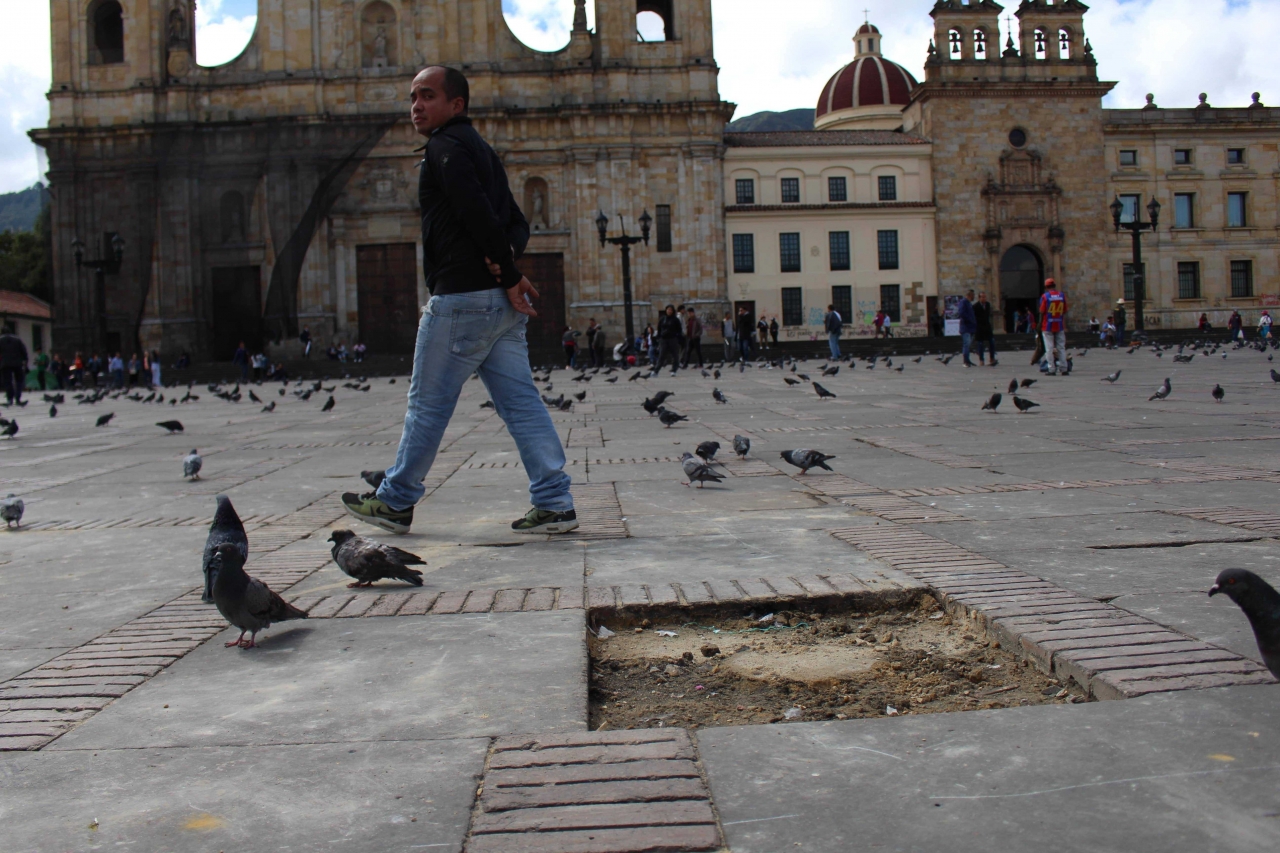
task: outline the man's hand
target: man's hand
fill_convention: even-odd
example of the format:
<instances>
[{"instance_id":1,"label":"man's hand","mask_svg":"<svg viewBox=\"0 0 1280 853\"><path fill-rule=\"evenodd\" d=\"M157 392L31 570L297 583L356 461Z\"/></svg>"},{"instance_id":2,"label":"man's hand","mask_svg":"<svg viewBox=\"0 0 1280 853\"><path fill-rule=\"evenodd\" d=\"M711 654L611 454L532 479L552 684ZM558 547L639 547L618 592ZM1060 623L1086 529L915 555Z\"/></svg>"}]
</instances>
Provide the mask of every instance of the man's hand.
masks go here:
<instances>
[{"instance_id":1,"label":"man's hand","mask_svg":"<svg viewBox=\"0 0 1280 853\"><path fill-rule=\"evenodd\" d=\"M532 306L529 296L538 297L538 293L527 277L522 277L518 284L507 290L508 298L517 312L532 317L537 317L537 312Z\"/></svg>"}]
</instances>

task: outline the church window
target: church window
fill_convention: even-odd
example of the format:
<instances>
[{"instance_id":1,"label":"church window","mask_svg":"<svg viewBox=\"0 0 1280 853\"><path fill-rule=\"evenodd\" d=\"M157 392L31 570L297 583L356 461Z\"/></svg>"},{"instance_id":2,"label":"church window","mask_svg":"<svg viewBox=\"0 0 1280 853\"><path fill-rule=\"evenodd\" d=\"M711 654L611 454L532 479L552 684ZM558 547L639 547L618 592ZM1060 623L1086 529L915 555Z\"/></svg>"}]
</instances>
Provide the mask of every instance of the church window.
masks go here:
<instances>
[{"instance_id":1,"label":"church window","mask_svg":"<svg viewBox=\"0 0 1280 853\"><path fill-rule=\"evenodd\" d=\"M115 0L101 0L90 7L89 18L90 41L89 64L107 64L122 63L124 59L123 13L120 3Z\"/></svg>"},{"instance_id":2,"label":"church window","mask_svg":"<svg viewBox=\"0 0 1280 853\"><path fill-rule=\"evenodd\" d=\"M1177 262L1178 288L1178 299L1200 299L1200 277L1199 262Z\"/></svg>"},{"instance_id":3,"label":"church window","mask_svg":"<svg viewBox=\"0 0 1280 853\"><path fill-rule=\"evenodd\" d=\"M1034 40L1034 58L1038 60L1044 60L1048 58L1047 47L1047 33L1042 29L1036 29L1033 34Z\"/></svg>"},{"instance_id":4,"label":"church window","mask_svg":"<svg viewBox=\"0 0 1280 853\"><path fill-rule=\"evenodd\" d=\"M880 307L893 323L901 323L900 302L900 284L880 285Z\"/></svg>"},{"instance_id":5,"label":"church window","mask_svg":"<svg viewBox=\"0 0 1280 853\"><path fill-rule=\"evenodd\" d=\"M950 59L958 59L962 58L963 49L962 51L963 38L960 30L952 29L948 33L949 53Z\"/></svg>"},{"instance_id":6,"label":"church window","mask_svg":"<svg viewBox=\"0 0 1280 853\"><path fill-rule=\"evenodd\" d=\"M797 231L779 234L780 271L784 273L801 272L801 265L800 236Z\"/></svg>"},{"instance_id":7,"label":"church window","mask_svg":"<svg viewBox=\"0 0 1280 853\"><path fill-rule=\"evenodd\" d=\"M976 29L973 33L975 59L984 60L987 58L987 42L986 33L980 29Z\"/></svg>"},{"instance_id":8,"label":"church window","mask_svg":"<svg viewBox=\"0 0 1280 853\"><path fill-rule=\"evenodd\" d=\"M846 178L842 176L834 176L828 178L828 202L846 202L848 199Z\"/></svg>"},{"instance_id":9,"label":"church window","mask_svg":"<svg viewBox=\"0 0 1280 853\"><path fill-rule=\"evenodd\" d=\"M851 267L850 244L850 231L834 231L829 233L829 247L830 267L831 271L848 271Z\"/></svg>"},{"instance_id":10,"label":"church window","mask_svg":"<svg viewBox=\"0 0 1280 853\"><path fill-rule=\"evenodd\" d=\"M878 230L877 235L877 241L879 269L884 270L895 270L899 268L898 230Z\"/></svg>"},{"instance_id":11,"label":"church window","mask_svg":"<svg viewBox=\"0 0 1280 853\"><path fill-rule=\"evenodd\" d=\"M799 178L793 177L785 177L781 179L781 203L799 203L800 197Z\"/></svg>"},{"instance_id":12,"label":"church window","mask_svg":"<svg viewBox=\"0 0 1280 853\"><path fill-rule=\"evenodd\" d=\"M798 287L781 288L782 315L782 326L799 326L804 324L803 313L803 289Z\"/></svg>"},{"instance_id":13,"label":"church window","mask_svg":"<svg viewBox=\"0 0 1280 853\"><path fill-rule=\"evenodd\" d=\"M880 176L878 179L878 199L881 201L897 201L896 176L889 176Z\"/></svg>"},{"instance_id":14,"label":"church window","mask_svg":"<svg viewBox=\"0 0 1280 853\"><path fill-rule=\"evenodd\" d=\"M1025 146L1027 142L1027 136L1025 131L1020 128L1015 128L1009 132L1008 140L1011 146L1019 149Z\"/></svg>"},{"instance_id":15,"label":"church window","mask_svg":"<svg viewBox=\"0 0 1280 853\"><path fill-rule=\"evenodd\" d=\"M1243 165L1245 162L1245 149L1240 148L1227 149L1227 156L1226 161L1228 165Z\"/></svg>"},{"instance_id":16,"label":"church window","mask_svg":"<svg viewBox=\"0 0 1280 853\"><path fill-rule=\"evenodd\" d=\"M735 182L736 204L743 205L755 204L755 183L753 179L748 178L746 179L737 179Z\"/></svg>"},{"instance_id":17,"label":"church window","mask_svg":"<svg viewBox=\"0 0 1280 853\"><path fill-rule=\"evenodd\" d=\"M1174 164L1181 166L1191 165L1193 161L1192 149L1174 149Z\"/></svg>"},{"instance_id":18,"label":"church window","mask_svg":"<svg viewBox=\"0 0 1280 853\"><path fill-rule=\"evenodd\" d=\"M831 303L843 322L848 323L852 321L853 314L852 287L848 285L840 285L831 287Z\"/></svg>"},{"instance_id":19,"label":"church window","mask_svg":"<svg viewBox=\"0 0 1280 853\"><path fill-rule=\"evenodd\" d=\"M1122 167L1134 167L1138 165L1138 154L1137 150L1119 150L1119 165ZM1177 159L1175 153L1175 163Z\"/></svg>"},{"instance_id":20,"label":"church window","mask_svg":"<svg viewBox=\"0 0 1280 853\"><path fill-rule=\"evenodd\" d=\"M1071 58L1071 35L1069 30L1061 29L1058 33L1058 53L1059 59L1066 60Z\"/></svg>"},{"instance_id":21,"label":"church window","mask_svg":"<svg viewBox=\"0 0 1280 853\"><path fill-rule=\"evenodd\" d=\"M1230 282L1232 298L1248 298L1253 296L1252 260L1232 260L1230 264Z\"/></svg>"},{"instance_id":22,"label":"church window","mask_svg":"<svg viewBox=\"0 0 1280 853\"><path fill-rule=\"evenodd\" d=\"M1191 228L1195 227L1194 212L1194 201L1195 195L1191 193L1179 193L1174 195L1175 206L1174 217L1174 228Z\"/></svg>"},{"instance_id":23,"label":"church window","mask_svg":"<svg viewBox=\"0 0 1280 853\"><path fill-rule=\"evenodd\" d=\"M1247 226L1246 208L1247 192L1232 192L1227 194L1227 228L1242 228Z\"/></svg>"},{"instance_id":24,"label":"church window","mask_svg":"<svg viewBox=\"0 0 1280 853\"><path fill-rule=\"evenodd\" d=\"M754 234L733 234L733 261L735 273L754 273Z\"/></svg>"},{"instance_id":25,"label":"church window","mask_svg":"<svg viewBox=\"0 0 1280 853\"><path fill-rule=\"evenodd\" d=\"M658 204L656 208L657 252L672 252L672 244L671 204Z\"/></svg>"},{"instance_id":26,"label":"church window","mask_svg":"<svg viewBox=\"0 0 1280 853\"><path fill-rule=\"evenodd\" d=\"M1133 263L1125 263L1123 266L1123 278L1124 298L1129 301L1133 301L1135 298L1134 294L1135 290L1134 283L1135 276ZM1144 270L1146 264L1142 264L1139 269Z\"/></svg>"},{"instance_id":27,"label":"church window","mask_svg":"<svg viewBox=\"0 0 1280 853\"><path fill-rule=\"evenodd\" d=\"M1131 223L1137 220L1141 197L1140 194L1120 194L1119 199L1122 205L1122 210L1120 220L1123 223Z\"/></svg>"}]
</instances>

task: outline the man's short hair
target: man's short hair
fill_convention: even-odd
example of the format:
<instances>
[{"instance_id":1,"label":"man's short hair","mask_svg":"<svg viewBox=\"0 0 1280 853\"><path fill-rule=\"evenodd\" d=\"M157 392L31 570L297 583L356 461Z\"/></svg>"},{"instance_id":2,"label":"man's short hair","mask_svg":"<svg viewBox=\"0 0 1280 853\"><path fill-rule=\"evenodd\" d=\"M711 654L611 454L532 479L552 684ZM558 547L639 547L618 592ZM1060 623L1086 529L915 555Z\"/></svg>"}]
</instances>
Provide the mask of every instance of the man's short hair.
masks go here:
<instances>
[{"instance_id":1,"label":"man's short hair","mask_svg":"<svg viewBox=\"0 0 1280 853\"><path fill-rule=\"evenodd\" d=\"M829 304L828 307L828 311L833 311L835 310L833 304Z\"/></svg>"},{"instance_id":2,"label":"man's short hair","mask_svg":"<svg viewBox=\"0 0 1280 853\"><path fill-rule=\"evenodd\" d=\"M444 69L443 93L449 101L462 97L464 104L463 112L465 113L469 107L469 83L463 72L448 66L432 66Z\"/></svg>"}]
</instances>

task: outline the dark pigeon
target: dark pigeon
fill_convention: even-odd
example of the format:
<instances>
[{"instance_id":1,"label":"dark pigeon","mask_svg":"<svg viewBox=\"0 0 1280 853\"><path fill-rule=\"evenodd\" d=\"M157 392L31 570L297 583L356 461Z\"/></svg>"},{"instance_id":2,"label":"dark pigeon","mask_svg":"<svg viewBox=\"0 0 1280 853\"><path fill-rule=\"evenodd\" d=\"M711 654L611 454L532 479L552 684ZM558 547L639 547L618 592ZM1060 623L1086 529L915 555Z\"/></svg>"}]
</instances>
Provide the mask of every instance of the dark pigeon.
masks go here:
<instances>
[{"instance_id":1,"label":"dark pigeon","mask_svg":"<svg viewBox=\"0 0 1280 853\"><path fill-rule=\"evenodd\" d=\"M236 640L225 644L227 648L234 647L249 649L256 647L256 633L269 627L274 623L295 619L306 619L308 614L288 603L260 581L249 576L243 570L245 557L233 543L221 543L214 550L211 560L215 581L213 587L213 601L223 617L242 632ZM242 638L246 631L252 635L246 644Z\"/></svg>"},{"instance_id":2,"label":"dark pigeon","mask_svg":"<svg viewBox=\"0 0 1280 853\"><path fill-rule=\"evenodd\" d=\"M326 402L322 407L322 412L328 412L334 409L335 403L334 397L330 396Z\"/></svg>"},{"instance_id":3,"label":"dark pigeon","mask_svg":"<svg viewBox=\"0 0 1280 853\"><path fill-rule=\"evenodd\" d=\"M107 425L114 416L114 413L108 413L97 418L95 426L100 427Z\"/></svg>"},{"instance_id":4,"label":"dark pigeon","mask_svg":"<svg viewBox=\"0 0 1280 853\"><path fill-rule=\"evenodd\" d=\"M816 450L806 449L781 451L780 456L791 465L801 468L801 474L806 473L811 467L819 467L828 471L834 471L825 464L828 460L836 458Z\"/></svg>"},{"instance_id":5,"label":"dark pigeon","mask_svg":"<svg viewBox=\"0 0 1280 853\"><path fill-rule=\"evenodd\" d=\"M1020 388L1026 388L1030 387L1035 384L1039 380L1033 379L1023 379L1020 383Z\"/></svg>"},{"instance_id":6,"label":"dark pigeon","mask_svg":"<svg viewBox=\"0 0 1280 853\"><path fill-rule=\"evenodd\" d=\"M254 402L259 404L263 402L251 389L249 392L249 398Z\"/></svg>"},{"instance_id":7,"label":"dark pigeon","mask_svg":"<svg viewBox=\"0 0 1280 853\"><path fill-rule=\"evenodd\" d=\"M49 413L50 418L56 417L58 412L56 404L52 404L50 408Z\"/></svg>"},{"instance_id":8,"label":"dark pigeon","mask_svg":"<svg viewBox=\"0 0 1280 853\"><path fill-rule=\"evenodd\" d=\"M658 413L660 421L668 428L681 421L687 420L687 417L679 414L664 407L659 407Z\"/></svg>"},{"instance_id":9,"label":"dark pigeon","mask_svg":"<svg viewBox=\"0 0 1280 853\"><path fill-rule=\"evenodd\" d=\"M585 400L586 395L587 391L581 391L572 395L577 401L581 402Z\"/></svg>"},{"instance_id":10,"label":"dark pigeon","mask_svg":"<svg viewBox=\"0 0 1280 853\"><path fill-rule=\"evenodd\" d=\"M1018 380L1015 378L1010 380L1010 382L1007 391L1010 395L1014 394L1018 389Z\"/></svg>"},{"instance_id":11,"label":"dark pigeon","mask_svg":"<svg viewBox=\"0 0 1280 853\"><path fill-rule=\"evenodd\" d=\"M1029 400L1015 395L1012 400L1021 414L1041 405Z\"/></svg>"},{"instance_id":12,"label":"dark pigeon","mask_svg":"<svg viewBox=\"0 0 1280 853\"><path fill-rule=\"evenodd\" d=\"M1270 375L1273 383L1280 383L1280 374L1273 367L1270 371Z\"/></svg>"},{"instance_id":13,"label":"dark pigeon","mask_svg":"<svg viewBox=\"0 0 1280 853\"><path fill-rule=\"evenodd\" d=\"M817 382L812 383L814 389L818 395L820 399L825 398L834 398L838 396L831 392Z\"/></svg>"},{"instance_id":14,"label":"dark pigeon","mask_svg":"<svg viewBox=\"0 0 1280 853\"><path fill-rule=\"evenodd\" d=\"M727 404L727 399L721 391L717 388L713 388L712 396L715 401L720 404Z\"/></svg>"},{"instance_id":15,"label":"dark pigeon","mask_svg":"<svg viewBox=\"0 0 1280 853\"><path fill-rule=\"evenodd\" d=\"M22 517L25 510L25 505L23 500L11 492L6 498L0 501L0 519L6 523L6 528L15 524L20 527Z\"/></svg>"},{"instance_id":16,"label":"dark pigeon","mask_svg":"<svg viewBox=\"0 0 1280 853\"><path fill-rule=\"evenodd\" d=\"M987 411L996 412L1003 399L1003 395L999 392L995 392L990 397L982 406L980 410Z\"/></svg>"},{"instance_id":17,"label":"dark pigeon","mask_svg":"<svg viewBox=\"0 0 1280 853\"><path fill-rule=\"evenodd\" d=\"M839 365L835 365L825 368L822 372L822 376L834 376L838 374L840 368Z\"/></svg>"},{"instance_id":18,"label":"dark pigeon","mask_svg":"<svg viewBox=\"0 0 1280 853\"><path fill-rule=\"evenodd\" d=\"M168 420L170 421L159 422L155 425L166 429L171 435L175 433L184 431L183 425L178 420Z\"/></svg>"},{"instance_id":19,"label":"dark pigeon","mask_svg":"<svg viewBox=\"0 0 1280 853\"><path fill-rule=\"evenodd\" d=\"M1212 397L1218 402L1222 402L1225 396L1225 392L1218 383L1215 385L1211 392Z\"/></svg>"},{"instance_id":20,"label":"dark pigeon","mask_svg":"<svg viewBox=\"0 0 1280 853\"><path fill-rule=\"evenodd\" d=\"M224 495L218 495L217 500L217 509L206 541L203 557L203 569L205 580L202 601L211 604L214 600L213 593L216 570L213 566L213 558L218 545L229 544L235 546L241 556L241 565L248 558L248 543L243 525L229 499Z\"/></svg>"},{"instance_id":21,"label":"dark pigeon","mask_svg":"<svg viewBox=\"0 0 1280 853\"><path fill-rule=\"evenodd\" d=\"M1280 593L1261 577L1245 569L1233 568L1221 571L1208 593L1211 597L1218 593L1223 593L1236 603L1245 614L1251 624L1263 661L1273 676L1280 680Z\"/></svg>"},{"instance_id":22,"label":"dark pigeon","mask_svg":"<svg viewBox=\"0 0 1280 853\"><path fill-rule=\"evenodd\" d=\"M795 386L800 384L799 381L790 377L784 377L784 382L789 386Z\"/></svg>"},{"instance_id":23,"label":"dark pigeon","mask_svg":"<svg viewBox=\"0 0 1280 853\"><path fill-rule=\"evenodd\" d=\"M713 441L706 441L698 444L695 450L696 455L706 462L712 462L720 447L719 442Z\"/></svg>"},{"instance_id":24,"label":"dark pigeon","mask_svg":"<svg viewBox=\"0 0 1280 853\"><path fill-rule=\"evenodd\" d=\"M735 435L733 441L733 447L735 452L740 458L745 459L750 450L751 444L749 439L740 435Z\"/></svg>"},{"instance_id":25,"label":"dark pigeon","mask_svg":"<svg viewBox=\"0 0 1280 853\"><path fill-rule=\"evenodd\" d=\"M408 568L408 565L425 565L425 561L416 555L398 548L361 537L350 530L334 530L328 541L333 542L332 553L334 561L342 571L354 579L349 588L366 587L381 579L395 579L405 581L416 586L423 586L423 572Z\"/></svg>"},{"instance_id":26,"label":"dark pigeon","mask_svg":"<svg viewBox=\"0 0 1280 853\"><path fill-rule=\"evenodd\" d=\"M15 419L7 424L0 431L0 435L11 438L19 432L19 426Z\"/></svg>"}]
</instances>

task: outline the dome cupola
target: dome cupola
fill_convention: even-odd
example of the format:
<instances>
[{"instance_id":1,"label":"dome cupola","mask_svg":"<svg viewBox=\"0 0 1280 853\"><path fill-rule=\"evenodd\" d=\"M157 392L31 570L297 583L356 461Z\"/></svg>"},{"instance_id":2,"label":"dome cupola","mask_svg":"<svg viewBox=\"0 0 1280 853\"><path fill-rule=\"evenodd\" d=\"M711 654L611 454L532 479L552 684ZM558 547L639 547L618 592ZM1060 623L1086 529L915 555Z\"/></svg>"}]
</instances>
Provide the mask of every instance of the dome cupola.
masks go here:
<instances>
[{"instance_id":1,"label":"dome cupola","mask_svg":"<svg viewBox=\"0 0 1280 853\"><path fill-rule=\"evenodd\" d=\"M915 78L905 68L881 56L881 34L877 27L867 22L854 35L855 59L838 71L824 86L815 113L815 129L873 129L894 130L900 126L902 109L909 102L911 90L917 85Z\"/></svg>"}]
</instances>

